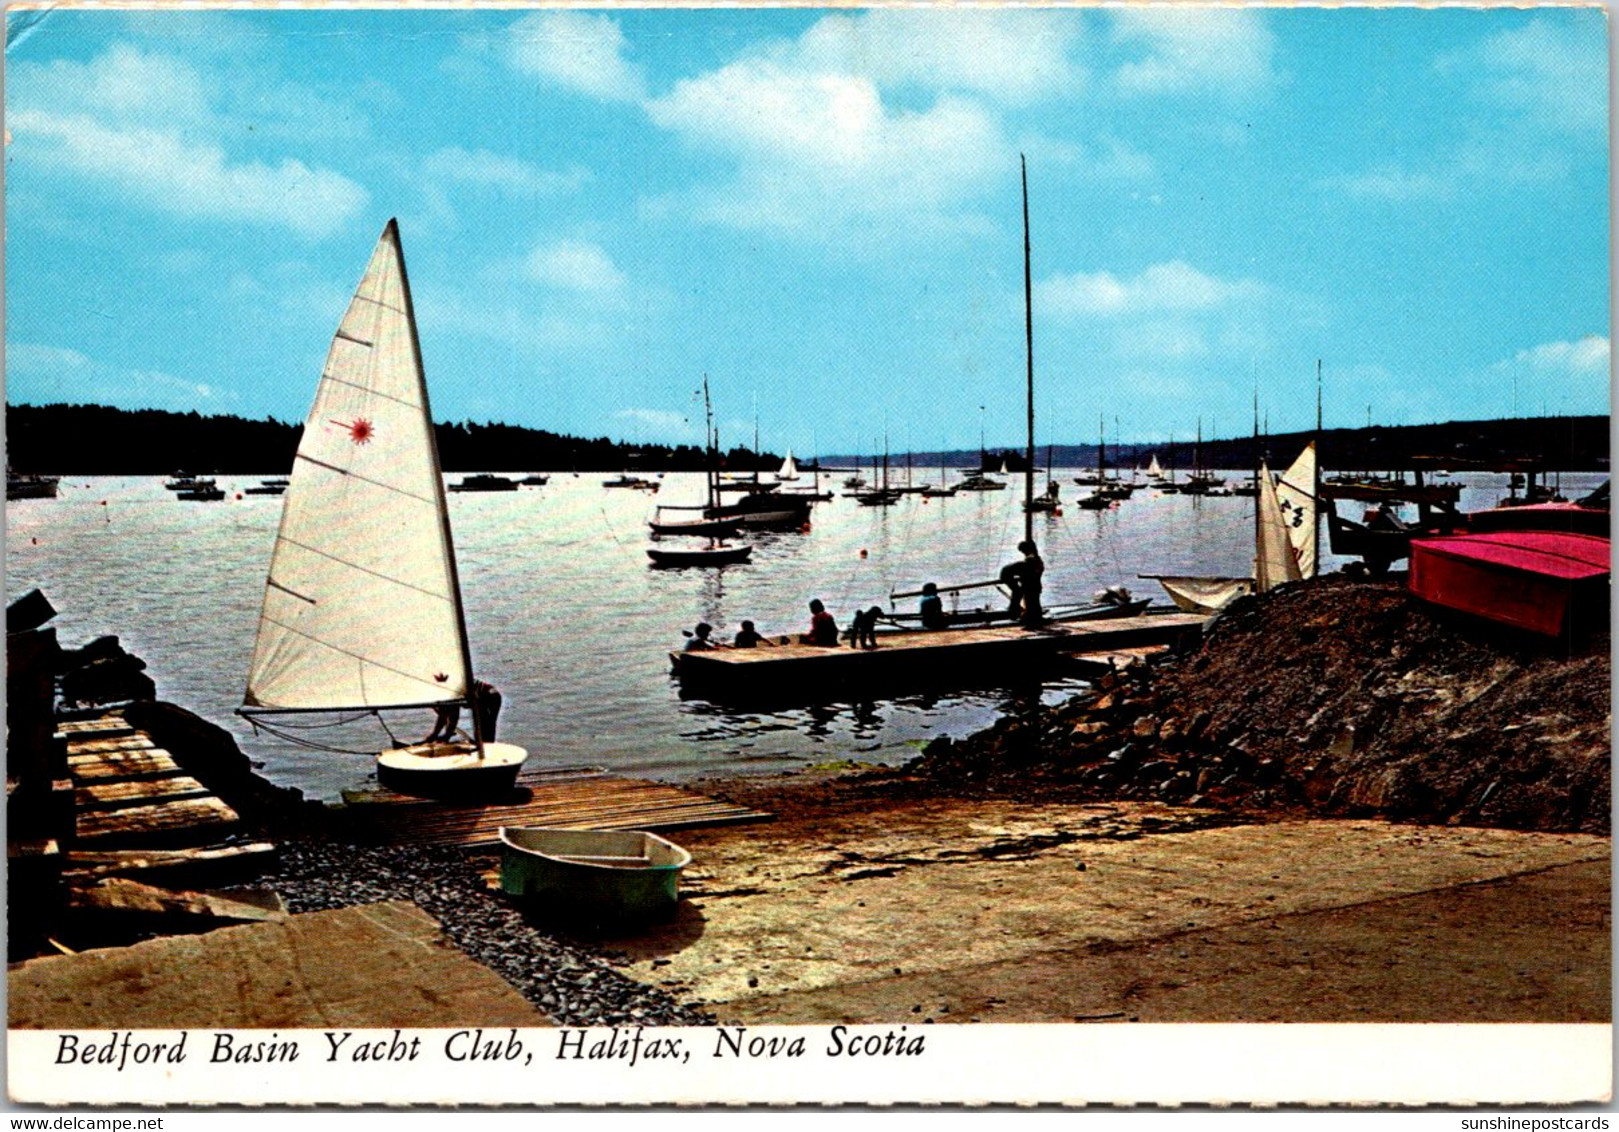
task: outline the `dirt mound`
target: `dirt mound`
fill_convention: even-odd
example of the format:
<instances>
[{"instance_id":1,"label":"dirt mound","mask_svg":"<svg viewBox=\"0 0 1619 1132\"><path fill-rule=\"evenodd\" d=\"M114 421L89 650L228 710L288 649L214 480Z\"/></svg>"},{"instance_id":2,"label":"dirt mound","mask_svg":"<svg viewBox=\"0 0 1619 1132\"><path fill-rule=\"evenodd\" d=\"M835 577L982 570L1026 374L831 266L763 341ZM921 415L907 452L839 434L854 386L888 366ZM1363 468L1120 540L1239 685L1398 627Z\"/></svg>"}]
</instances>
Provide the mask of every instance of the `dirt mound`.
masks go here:
<instances>
[{"instance_id":1,"label":"dirt mound","mask_svg":"<svg viewBox=\"0 0 1619 1132\"><path fill-rule=\"evenodd\" d=\"M1199 649L1160 666L1104 678L1097 693L1007 719L964 741L937 740L906 769L941 786L998 793L1077 789L1094 797L1124 797L1545 830L1606 832L1610 825L1610 660L1605 632L1572 655L1566 648L1434 609L1405 592L1402 578L1378 585L1333 577L1242 600L1209 625Z\"/></svg>"}]
</instances>

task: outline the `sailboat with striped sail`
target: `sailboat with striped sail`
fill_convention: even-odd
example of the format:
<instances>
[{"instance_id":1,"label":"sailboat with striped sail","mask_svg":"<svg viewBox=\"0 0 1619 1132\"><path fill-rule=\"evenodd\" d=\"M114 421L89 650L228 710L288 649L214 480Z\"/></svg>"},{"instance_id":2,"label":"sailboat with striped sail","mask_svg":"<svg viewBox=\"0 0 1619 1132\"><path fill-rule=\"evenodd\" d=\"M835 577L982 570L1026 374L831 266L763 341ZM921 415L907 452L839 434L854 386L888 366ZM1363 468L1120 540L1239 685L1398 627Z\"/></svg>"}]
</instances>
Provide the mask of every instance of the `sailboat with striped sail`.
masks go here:
<instances>
[{"instance_id":1,"label":"sailboat with striped sail","mask_svg":"<svg viewBox=\"0 0 1619 1132\"><path fill-rule=\"evenodd\" d=\"M1188 612L1215 613L1240 595L1267 591L1286 582L1315 578L1317 570L1316 525L1318 520L1315 487L1317 469L1315 442L1311 442L1278 480L1263 461L1259 467L1256 503L1254 576L1248 578L1142 575L1157 580L1178 607Z\"/></svg>"},{"instance_id":2,"label":"sailboat with striped sail","mask_svg":"<svg viewBox=\"0 0 1619 1132\"><path fill-rule=\"evenodd\" d=\"M494 792L510 787L528 752L486 736L492 689L481 699L473 673L453 542L416 326L397 222L388 221L332 341L296 455L272 556L241 715L274 730L269 719L306 713L370 713L394 709L435 708L449 737L383 751L375 756L379 782L394 789L431 796ZM457 735L449 718L470 707L471 735Z\"/></svg>"}]
</instances>

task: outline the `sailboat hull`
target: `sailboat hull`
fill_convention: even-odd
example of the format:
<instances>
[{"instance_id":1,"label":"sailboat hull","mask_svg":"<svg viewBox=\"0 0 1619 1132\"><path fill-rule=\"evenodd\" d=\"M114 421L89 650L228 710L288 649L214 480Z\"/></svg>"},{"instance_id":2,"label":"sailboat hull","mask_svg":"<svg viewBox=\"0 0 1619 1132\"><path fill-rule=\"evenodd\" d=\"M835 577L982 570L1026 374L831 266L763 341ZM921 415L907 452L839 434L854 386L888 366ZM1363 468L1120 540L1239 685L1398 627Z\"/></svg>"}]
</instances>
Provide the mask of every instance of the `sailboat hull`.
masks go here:
<instances>
[{"instance_id":1,"label":"sailboat hull","mask_svg":"<svg viewBox=\"0 0 1619 1132\"><path fill-rule=\"evenodd\" d=\"M476 749L466 744L425 744L391 750L379 754L375 762L379 784L395 791L420 797L439 798L497 797L514 789L517 775L528 754L524 748L504 743L485 743L481 758Z\"/></svg>"}]
</instances>

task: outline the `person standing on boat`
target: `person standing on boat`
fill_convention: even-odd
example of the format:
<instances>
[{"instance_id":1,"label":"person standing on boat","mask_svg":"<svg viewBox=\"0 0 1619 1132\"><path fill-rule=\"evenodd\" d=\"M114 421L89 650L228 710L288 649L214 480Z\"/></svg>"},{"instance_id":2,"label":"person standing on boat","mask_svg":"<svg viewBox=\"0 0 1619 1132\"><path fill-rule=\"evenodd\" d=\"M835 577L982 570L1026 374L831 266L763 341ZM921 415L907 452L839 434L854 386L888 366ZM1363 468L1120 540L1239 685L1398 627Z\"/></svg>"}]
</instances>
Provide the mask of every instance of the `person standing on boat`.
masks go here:
<instances>
[{"instance_id":1,"label":"person standing on boat","mask_svg":"<svg viewBox=\"0 0 1619 1132\"><path fill-rule=\"evenodd\" d=\"M924 584L919 609L922 627L931 630L943 629L947 627L948 621L936 584L931 582Z\"/></svg>"},{"instance_id":2,"label":"person standing on boat","mask_svg":"<svg viewBox=\"0 0 1619 1132\"><path fill-rule=\"evenodd\" d=\"M803 643L821 647L838 647L839 632L835 621L820 599L812 599L809 606L812 617L809 633L802 638Z\"/></svg>"},{"instance_id":3,"label":"person standing on boat","mask_svg":"<svg viewBox=\"0 0 1619 1132\"><path fill-rule=\"evenodd\" d=\"M477 713L483 740L488 743L495 739L499 713L503 702L503 696L493 685L481 680L475 680L469 703L473 711ZM455 742L460 716L461 704L453 701L437 708L434 728L424 740L424 744Z\"/></svg>"}]
</instances>

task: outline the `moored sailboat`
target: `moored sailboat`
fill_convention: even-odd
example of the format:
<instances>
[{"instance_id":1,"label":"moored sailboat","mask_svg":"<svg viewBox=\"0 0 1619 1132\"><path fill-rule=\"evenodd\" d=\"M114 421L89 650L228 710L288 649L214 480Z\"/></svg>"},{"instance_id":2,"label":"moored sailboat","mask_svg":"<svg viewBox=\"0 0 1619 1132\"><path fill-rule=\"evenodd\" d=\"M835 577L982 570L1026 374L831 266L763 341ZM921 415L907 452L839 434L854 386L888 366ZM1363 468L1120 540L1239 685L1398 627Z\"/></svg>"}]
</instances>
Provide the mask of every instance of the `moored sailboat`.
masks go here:
<instances>
[{"instance_id":1,"label":"moored sailboat","mask_svg":"<svg viewBox=\"0 0 1619 1132\"><path fill-rule=\"evenodd\" d=\"M258 723L278 716L429 708L440 712L431 740L375 755L380 783L409 793L437 796L498 792L511 786L527 754L521 747L491 741L493 688L481 697L473 673L448 512L397 222L389 220L333 339L296 455L268 574L261 616L241 714ZM458 736L453 725L462 707L471 707L471 739Z\"/></svg>"}]
</instances>

